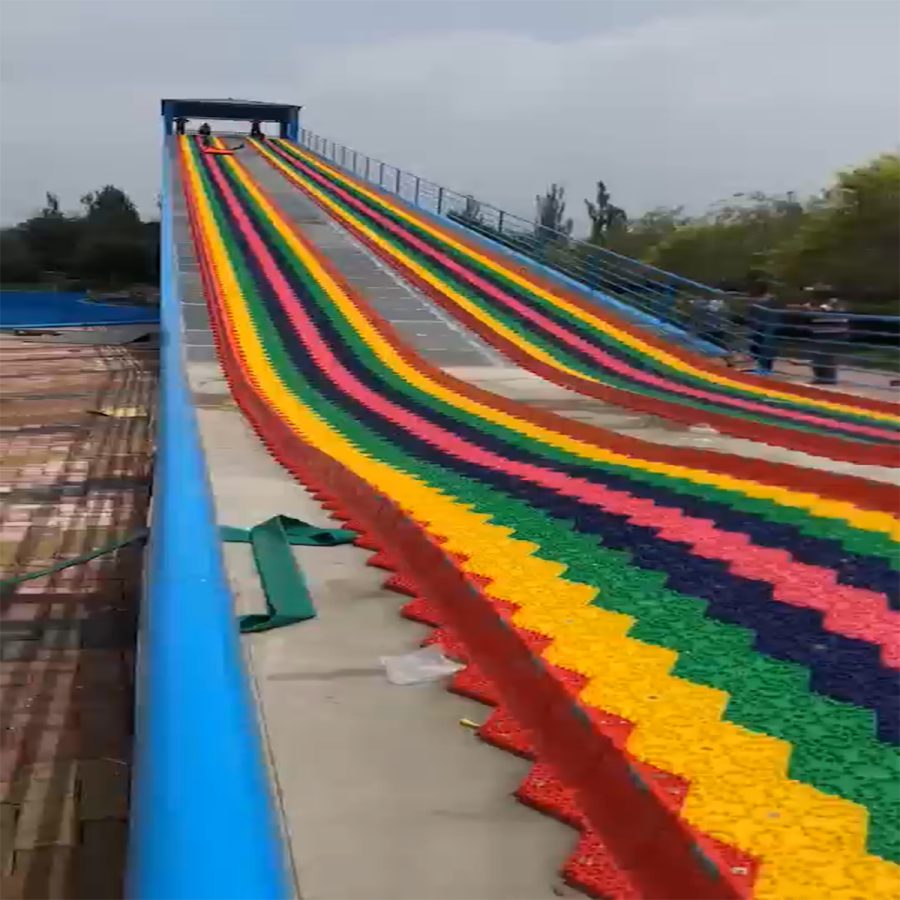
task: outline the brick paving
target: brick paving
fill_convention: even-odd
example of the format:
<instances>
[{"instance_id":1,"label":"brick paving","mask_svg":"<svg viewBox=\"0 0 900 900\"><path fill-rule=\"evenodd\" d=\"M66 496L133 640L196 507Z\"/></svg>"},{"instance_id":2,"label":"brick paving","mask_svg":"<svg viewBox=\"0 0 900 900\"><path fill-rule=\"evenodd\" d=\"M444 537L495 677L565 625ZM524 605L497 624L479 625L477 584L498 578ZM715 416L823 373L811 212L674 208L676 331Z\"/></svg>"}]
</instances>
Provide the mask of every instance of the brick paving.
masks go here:
<instances>
[{"instance_id":1,"label":"brick paving","mask_svg":"<svg viewBox=\"0 0 900 900\"><path fill-rule=\"evenodd\" d=\"M126 843L132 724L134 638L141 579L142 547L135 544L81 565L4 590L0 615L0 893L5 900L121 897ZM0 579L26 574L108 544L145 526L149 504L157 351L153 345L72 344L2 336L0 340Z\"/></svg>"}]
</instances>

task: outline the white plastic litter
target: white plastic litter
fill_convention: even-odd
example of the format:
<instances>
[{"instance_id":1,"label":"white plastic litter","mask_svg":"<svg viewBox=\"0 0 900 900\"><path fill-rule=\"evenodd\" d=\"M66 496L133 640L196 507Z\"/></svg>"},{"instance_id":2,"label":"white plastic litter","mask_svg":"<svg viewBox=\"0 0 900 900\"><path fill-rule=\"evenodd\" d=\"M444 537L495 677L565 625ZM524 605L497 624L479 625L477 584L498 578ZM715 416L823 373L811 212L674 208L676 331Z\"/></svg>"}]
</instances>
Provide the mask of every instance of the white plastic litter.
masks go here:
<instances>
[{"instance_id":1,"label":"white plastic litter","mask_svg":"<svg viewBox=\"0 0 900 900\"><path fill-rule=\"evenodd\" d=\"M410 653L398 656L381 656L380 661L385 670L388 680L394 685L409 685L436 681L460 671L464 666L446 657L439 646L431 645Z\"/></svg>"}]
</instances>

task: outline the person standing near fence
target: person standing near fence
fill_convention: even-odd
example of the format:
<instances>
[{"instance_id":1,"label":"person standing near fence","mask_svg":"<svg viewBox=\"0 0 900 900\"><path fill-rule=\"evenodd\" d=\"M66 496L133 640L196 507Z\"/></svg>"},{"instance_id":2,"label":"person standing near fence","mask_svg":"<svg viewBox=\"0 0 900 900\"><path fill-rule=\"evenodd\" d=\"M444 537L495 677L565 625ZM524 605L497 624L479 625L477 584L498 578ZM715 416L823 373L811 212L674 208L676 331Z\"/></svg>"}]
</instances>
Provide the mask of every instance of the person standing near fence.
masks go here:
<instances>
[{"instance_id":1,"label":"person standing near fence","mask_svg":"<svg viewBox=\"0 0 900 900\"><path fill-rule=\"evenodd\" d=\"M706 297L700 297L690 300L690 310L691 330L702 340L707 341L719 347L725 347L728 341L727 336L728 315L727 306L723 297L716 295Z\"/></svg>"},{"instance_id":2,"label":"person standing near fence","mask_svg":"<svg viewBox=\"0 0 900 900\"><path fill-rule=\"evenodd\" d=\"M838 380L838 369L840 356L846 352L850 334L849 329L849 320L845 314L845 305L837 298L832 296L817 303L807 304L805 308L813 312L809 319L809 330L812 343L810 356L814 385L835 385Z\"/></svg>"},{"instance_id":3,"label":"person standing near fence","mask_svg":"<svg viewBox=\"0 0 900 900\"><path fill-rule=\"evenodd\" d=\"M777 352L777 331L781 312L776 307L777 299L769 290L749 306L747 319L749 328L749 352L757 366L751 370L753 374L765 376L772 374Z\"/></svg>"}]
</instances>

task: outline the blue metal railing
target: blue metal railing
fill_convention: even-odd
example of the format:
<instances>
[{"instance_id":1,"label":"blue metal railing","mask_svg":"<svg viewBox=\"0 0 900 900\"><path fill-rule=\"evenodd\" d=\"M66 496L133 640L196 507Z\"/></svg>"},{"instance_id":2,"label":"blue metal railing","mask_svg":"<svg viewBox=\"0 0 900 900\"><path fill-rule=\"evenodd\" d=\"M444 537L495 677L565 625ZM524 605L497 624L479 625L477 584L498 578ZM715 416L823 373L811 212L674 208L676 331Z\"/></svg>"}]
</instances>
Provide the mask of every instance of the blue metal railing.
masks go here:
<instances>
[{"instance_id":1,"label":"blue metal railing","mask_svg":"<svg viewBox=\"0 0 900 900\"><path fill-rule=\"evenodd\" d=\"M161 239L161 310L162 332L160 395L149 558L139 633L135 748L128 870L128 896L137 900L280 900L290 895L254 706L247 681L231 595L226 578L211 492L184 365L174 243L169 151L164 142Z\"/></svg>"},{"instance_id":2,"label":"blue metal railing","mask_svg":"<svg viewBox=\"0 0 900 900\"><path fill-rule=\"evenodd\" d=\"M737 329L729 338L737 341L736 349L759 359L761 347L764 356L795 365L808 365L814 375L824 367L833 369L835 378L845 385L858 385L893 393L900 375L900 316L858 314L800 307L764 308L752 303L746 307L743 330Z\"/></svg>"},{"instance_id":3,"label":"blue metal railing","mask_svg":"<svg viewBox=\"0 0 900 900\"><path fill-rule=\"evenodd\" d=\"M658 270L610 251L558 234L518 216L423 178L319 136L307 129L301 129L297 143L321 157L416 206L420 209L489 239L527 265L551 268L554 275L570 278L574 286L595 302L599 299L644 324L662 328L671 338L696 344L698 340L684 327L689 321L671 301L678 296L720 296L720 292L687 279ZM563 264L559 257L563 245L573 251L567 263ZM595 255L586 262L574 252L575 247ZM703 348L710 354L722 355L717 347L708 345ZM477 207L477 220L470 215L473 204ZM599 266L595 260L602 257L606 262Z\"/></svg>"},{"instance_id":4,"label":"blue metal railing","mask_svg":"<svg viewBox=\"0 0 900 900\"><path fill-rule=\"evenodd\" d=\"M790 321L817 313L787 307L780 312L781 321L776 330L755 328L752 298L722 291L556 231L366 155L306 129L299 130L298 143L320 157L420 209L489 240L522 263L551 273L595 301L599 298L641 323L713 356L745 357L749 366L761 343L774 343L777 357L797 366L821 361L823 337L810 327L805 331ZM869 316L841 313L849 322L847 336L839 341L828 339L830 353L839 342L836 355L841 384L876 390L894 391L894 378L900 370L900 316Z\"/></svg>"}]
</instances>

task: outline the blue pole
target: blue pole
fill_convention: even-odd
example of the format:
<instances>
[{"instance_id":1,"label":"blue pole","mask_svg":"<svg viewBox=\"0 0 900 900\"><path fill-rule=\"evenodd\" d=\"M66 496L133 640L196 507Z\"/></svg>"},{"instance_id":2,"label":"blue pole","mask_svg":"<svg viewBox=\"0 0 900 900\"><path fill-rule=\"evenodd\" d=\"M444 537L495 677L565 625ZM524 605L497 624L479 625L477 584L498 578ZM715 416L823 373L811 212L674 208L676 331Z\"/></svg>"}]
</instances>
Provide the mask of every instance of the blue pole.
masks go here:
<instances>
[{"instance_id":1,"label":"blue pole","mask_svg":"<svg viewBox=\"0 0 900 900\"><path fill-rule=\"evenodd\" d=\"M161 308L162 336L159 413L150 545L138 649L136 726L127 896L136 900L279 900L292 896L287 879L254 707L246 677L230 590L226 579L211 494L183 359L180 310L174 250L169 148L164 137L161 239Z\"/></svg>"}]
</instances>

